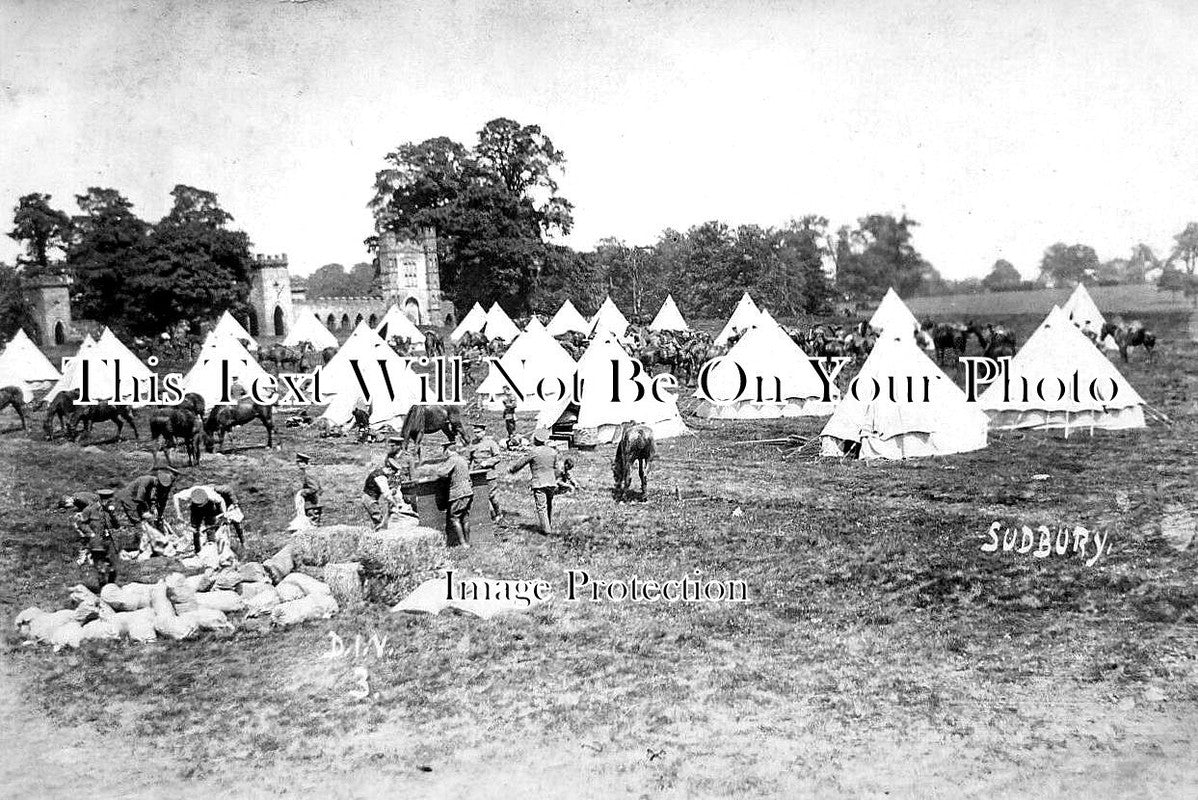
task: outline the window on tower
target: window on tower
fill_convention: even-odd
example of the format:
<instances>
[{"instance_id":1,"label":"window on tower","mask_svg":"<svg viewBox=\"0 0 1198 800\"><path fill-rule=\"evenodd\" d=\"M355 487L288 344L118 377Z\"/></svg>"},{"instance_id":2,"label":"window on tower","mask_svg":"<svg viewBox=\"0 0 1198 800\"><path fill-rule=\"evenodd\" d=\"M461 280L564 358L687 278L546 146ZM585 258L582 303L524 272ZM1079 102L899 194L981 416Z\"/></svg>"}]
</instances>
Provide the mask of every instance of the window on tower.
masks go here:
<instances>
[{"instance_id":1,"label":"window on tower","mask_svg":"<svg viewBox=\"0 0 1198 800\"><path fill-rule=\"evenodd\" d=\"M415 280L417 276L416 259L405 259L403 263L403 272L405 279Z\"/></svg>"}]
</instances>

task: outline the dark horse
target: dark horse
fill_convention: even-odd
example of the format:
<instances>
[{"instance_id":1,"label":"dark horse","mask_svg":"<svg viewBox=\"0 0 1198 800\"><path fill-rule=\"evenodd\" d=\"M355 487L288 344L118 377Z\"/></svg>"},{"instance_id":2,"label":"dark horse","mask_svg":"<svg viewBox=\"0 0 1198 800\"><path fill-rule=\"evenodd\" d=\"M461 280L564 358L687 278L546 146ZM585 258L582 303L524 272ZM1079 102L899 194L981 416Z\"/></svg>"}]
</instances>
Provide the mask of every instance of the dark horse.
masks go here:
<instances>
[{"instance_id":1,"label":"dark horse","mask_svg":"<svg viewBox=\"0 0 1198 800\"><path fill-rule=\"evenodd\" d=\"M43 426L44 433L47 440L53 439L54 430L54 419L58 420L63 435L67 438L73 438L74 432L71 422L75 409L74 401L78 398L79 390L75 389L67 392L61 392L54 397L49 404Z\"/></svg>"},{"instance_id":2,"label":"dark horse","mask_svg":"<svg viewBox=\"0 0 1198 800\"><path fill-rule=\"evenodd\" d=\"M461 405L427 405L413 404L406 414L400 434L405 452L414 443L419 454L424 434L440 431L445 434L450 443L455 443L459 437L463 443L467 441L461 419Z\"/></svg>"},{"instance_id":3,"label":"dark horse","mask_svg":"<svg viewBox=\"0 0 1198 800\"><path fill-rule=\"evenodd\" d=\"M70 417L70 430L74 432L80 422L83 426L81 435L90 441L92 426L98 422L113 422L117 428L116 442L122 440L124 424L128 424L132 430L135 440L139 438L131 407L127 405L114 405L107 402L100 402L95 404L83 405L76 405Z\"/></svg>"},{"instance_id":4,"label":"dark horse","mask_svg":"<svg viewBox=\"0 0 1198 800\"><path fill-rule=\"evenodd\" d=\"M187 455L189 466L199 463L203 436L203 415L205 403L202 397L190 392L179 405L156 410L150 422L151 443L156 442L160 437L163 441L163 450L167 463L170 464L170 451L181 441L184 445Z\"/></svg>"},{"instance_id":5,"label":"dark horse","mask_svg":"<svg viewBox=\"0 0 1198 800\"><path fill-rule=\"evenodd\" d=\"M1118 347L1122 361L1129 362L1129 348L1139 346L1144 347L1149 364L1154 363L1154 350L1157 340L1155 334L1140 323L1134 322L1126 326L1107 322L1103 327L1098 342L1104 341L1108 335L1112 336Z\"/></svg>"},{"instance_id":6,"label":"dark horse","mask_svg":"<svg viewBox=\"0 0 1198 800\"><path fill-rule=\"evenodd\" d=\"M25 404L22 389L17 386L0 387L0 411L11 406L20 419L22 432L27 429L27 424L25 412Z\"/></svg>"},{"instance_id":7,"label":"dark horse","mask_svg":"<svg viewBox=\"0 0 1198 800\"><path fill-rule=\"evenodd\" d=\"M632 478L633 464L637 464L641 487L640 498L644 501L647 497L648 474L655 451L654 436L651 427L642 424L624 423L621 427L620 436L613 462L613 474L616 500L627 499Z\"/></svg>"},{"instance_id":8,"label":"dark horse","mask_svg":"<svg viewBox=\"0 0 1198 800\"><path fill-rule=\"evenodd\" d=\"M203 437L204 449L211 454L216 446L223 448L226 434L233 428L257 420L261 421L267 432L267 448L273 448L273 407L269 405L262 405L245 400L236 405L222 405L214 406L209 413L203 427Z\"/></svg>"}]
</instances>

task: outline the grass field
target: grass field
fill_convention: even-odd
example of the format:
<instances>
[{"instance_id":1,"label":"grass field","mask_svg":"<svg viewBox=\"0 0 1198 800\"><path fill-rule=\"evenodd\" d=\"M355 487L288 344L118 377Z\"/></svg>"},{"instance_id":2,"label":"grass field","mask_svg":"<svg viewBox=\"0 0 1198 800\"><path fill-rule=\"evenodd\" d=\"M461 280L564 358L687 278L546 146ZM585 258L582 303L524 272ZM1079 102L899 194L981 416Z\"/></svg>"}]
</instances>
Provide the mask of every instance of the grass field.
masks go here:
<instances>
[{"instance_id":1,"label":"grass field","mask_svg":"<svg viewBox=\"0 0 1198 800\"><path fill-rule=\"evenodd\" d=\"M986 316L1037 315L1042 319L1054 305L1063 305L1072 292L1072 287L1021 291L984 293L910 298L905 301L913 312L922 320L927 316ZM1193 299L1187 299L1181 293L1160 291L1154 284L1099 286L1086 287L1096 304L1108 316L1123 315L1128 316L1174 312L1188 312L1195 308Z\"/></svg>"},{"instance_id":2,"label":"grass field","mask_svg":"<svg viewBox=\"0 0 1198 800\"><path fill-rule=\"evenodd\" d=\"M610 495L610 448L577 454L581 493L559 500L559 536L536 535L525 479L501 478L501 501L514 515L495 546L455 557L454 568L491 577L550 580L558 598L525 614L483 622L464 617L396 618L380 604L287 631L251 629L171 645L87 645L75 653L23 646L6 624L4 676L16 687L12 708L31 732L27 741L4 741L8 766L0 774L17 797L48 786L95 796L383 796L790 797L1192 797L1198 782L1197 582L1198 546L1179 551L1161 534L1161 516L1179 509L1197 515L1198 346L1185 340L1186 314L1149 315L1162 340L1155 367L1137 358L1122 371L1148 402L1172 420L1141 431L993 436L987 450L949 458L882 464L813 460L745 440L818 432L822 420L722 424L687 418L695 435L660 443L647 504L617 504ZM63 491L128 479L152 463L143 443L102 444L93 451L12 432L0 436L0 611L8 621L26 606L60 607L76 575L67 520L47 509ZM236 454L205 459L185 479L232 481L245 491L252 555L270 555L285 539L297 448L315 455L329 522L360 521L356 500L363 473L383 450L284 430L280 450L266 451L259 428L240 437ZM561 599L564 571L579 568L598 578L730 578L749 584L747 604L570 603ZM1108 534L1109 552L1090 567L1074 554L1044 558L979 550L992 524L1083 527ZM92 741L95 764L80 778L41 749L65 736ZM330 635L386 637L385 653L327 659ZM1026 337L1041 317L993 310ZM370 696L353 700L364 667Z\"/></svg>"}]
</instances>

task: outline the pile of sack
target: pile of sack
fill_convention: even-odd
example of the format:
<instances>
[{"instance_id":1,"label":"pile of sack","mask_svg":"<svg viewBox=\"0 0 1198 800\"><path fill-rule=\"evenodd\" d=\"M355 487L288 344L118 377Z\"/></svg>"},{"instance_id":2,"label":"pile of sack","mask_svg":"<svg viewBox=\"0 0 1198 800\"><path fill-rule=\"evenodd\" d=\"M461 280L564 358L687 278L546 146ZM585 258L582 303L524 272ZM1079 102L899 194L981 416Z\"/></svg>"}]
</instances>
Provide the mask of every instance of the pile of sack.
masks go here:
<instances>
[{"instance_id":1,"label":"pile of sack","mask_svg":"<svg viewBox=\"0 0 1198 800\"><path fill-rule=\"evenodd\" d=\"M149 642L161 637L180 641L208 630L235 630L235 620L266 615L273 624L287 626L310 620L329 618L340 609L326 583L303 573L291 572L274 581L260 563L247 562L236 568L214 570L188 577L176 572L155 583L106 584L98 595L81 585L74 587L69 595L76 608L47 612L35 607L24 610L16 619L17 630L31 639L53 645L55 649L78 646L83 641L127 638L135 642Z\"/></svg>"}]
</instances>

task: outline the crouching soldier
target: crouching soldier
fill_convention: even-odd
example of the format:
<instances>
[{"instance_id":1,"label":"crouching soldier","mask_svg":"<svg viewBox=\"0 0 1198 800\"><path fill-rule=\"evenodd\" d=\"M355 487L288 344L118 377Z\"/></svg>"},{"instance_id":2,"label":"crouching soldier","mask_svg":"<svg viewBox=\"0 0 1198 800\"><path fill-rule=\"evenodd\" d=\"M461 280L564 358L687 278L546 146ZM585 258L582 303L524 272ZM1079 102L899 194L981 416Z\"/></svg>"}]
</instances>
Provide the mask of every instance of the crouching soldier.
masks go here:
<instances>
[{"instance_id":1,"label":"crouching soldier","mask_svg":"<svg viewBox=\"0 0 1198 800\"><path fill-rule=\"evenodd\" d=\"M172 467L158 467L153 473L137 477L117 491L114 499L123 518L122 522L134 526L140 526L141 531L136 548L140 551L150 551L154 537L162 538L163 528L163 514L166 507L170 489L174 484L174 478L179 472Z\"/></svg>"},{"instance_id":2,"label":"crouching soldier","mask_svg":"<svg viewBox=\"0 0 1198 800\"><path fill-rule=\"evenodd\" d=\"M79 513L77 519L77 527L91 563L97 575L99 587L117 582L117 567L119 556L114 534L120 528L117 516L117 506L113 499L115 492L110 489L103 489L96 492L97 499Z\"/></svg>"},{"instance_id":3,"label":"crouching soldier","mask_svg":"<svg viewBox=\"0 0 1198 800\"><path fill-rule=\"evenodd\" d=\"M322 490L320 483L309 471L310 457L303 453L296 453L295 459L300 472L301 486L298 493L303 503L304 513L313 525L319 526L322 518L322 508L320 504L320 497Z\"/></svg>"},{"instance_id":4,"label":"crouching soldier","mask_svg":"<svg viewBox=\"0 0 1198 800\"><path fill-rule=\"evenodd\" d=\"M185 522L181 504L186 501L188 505L187 523L192 531L193 545L195 553L200 553L202 531L219 525L223 516L237 536L240 551L244 546L244 536L240 521L243 517L240 513L236 496L229 485L205 485L186 489L174 495L174 504L176 515L181 522Z\"/></svg>"},{"instance_id":5,"label":"crouching soldier","mask_svg":"<svg viewBox=\"0 0 1198 800\"><path fill-rule=\"evenodd\" d=\"M81 550L76 562L80 566L87 564L90 560L90 556L86 541L87 535L82 527L83 513L89 506L100 501L99 493L88 491L83 491L62 496L58 506L59 509L70 513L72 530L80 542Z\"/></svg>"}]
</instances>

